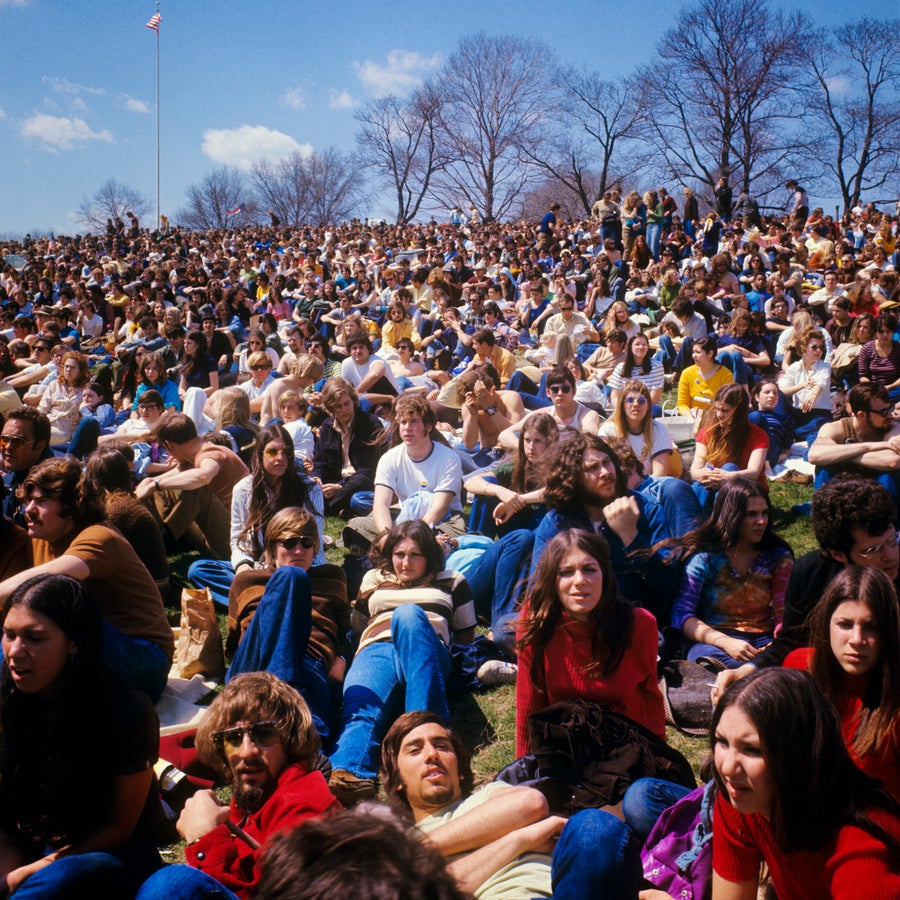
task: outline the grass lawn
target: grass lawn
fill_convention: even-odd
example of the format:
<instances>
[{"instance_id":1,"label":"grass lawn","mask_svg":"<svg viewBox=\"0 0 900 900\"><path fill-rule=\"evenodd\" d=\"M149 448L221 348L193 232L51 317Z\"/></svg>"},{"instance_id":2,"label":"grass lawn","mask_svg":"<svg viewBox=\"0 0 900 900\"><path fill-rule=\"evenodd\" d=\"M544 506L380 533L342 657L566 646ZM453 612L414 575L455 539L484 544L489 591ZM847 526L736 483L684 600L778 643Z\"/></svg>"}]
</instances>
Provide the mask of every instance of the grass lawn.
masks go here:
<instances>
[{"instance_id":1,"label":"grass lawn","mask_svg":"<svg viewBox=\"0 0 900 900\"><path fill-rule=\"evenodd\" d=\"M478 781L489 781L504 766L515 758L515 690L513 686L503 686L476 694L467 694L452 705L451 715L453 724L473 753L473 767ZM808 501L812 495L812 488L790 484L775 484L771 488L771 498L775 512L775 529L789 543L797 557L815 548L809 516L793 512L792 506ZM670 728L668 732L669 743L685 755L697 774L706 750L705 739L686 736ZM326 550L327 560L339 564L342 560L342 551L337 545L343 523L339 518L326 520L326 533L335 541ZM184 554L170 559L173 573L185 580L188 566L196 558L196 554ZM169 608L169 615L174 625L178 623L179 609ZM219 616L224 635L226 615Z\"/></svg>"}]
</instances>

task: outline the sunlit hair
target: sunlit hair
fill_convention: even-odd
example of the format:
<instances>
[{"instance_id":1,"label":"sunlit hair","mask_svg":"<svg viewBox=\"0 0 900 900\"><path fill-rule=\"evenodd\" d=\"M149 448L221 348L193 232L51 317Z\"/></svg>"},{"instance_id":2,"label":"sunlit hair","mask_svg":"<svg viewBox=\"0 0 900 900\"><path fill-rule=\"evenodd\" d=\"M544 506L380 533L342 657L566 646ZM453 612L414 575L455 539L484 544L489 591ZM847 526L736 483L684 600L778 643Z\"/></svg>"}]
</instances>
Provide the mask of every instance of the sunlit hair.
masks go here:
<instances>
[{"instance_id":1,"label":"sunlit hair","mask_svg":"<svg viewBox=\"0 0 900 900\"><path fill-rule=\"evenodd\" d=\"M863 341L859 336L859 330L862 325L867 322L870 327L870 336L865 340L869 341L874 340L876 334L875 317L868 313L860 313L855 319L851 328L850 338L850 342L854 344L859 344Z\"/></svg>"},{"instance_id":2,"label":"sunlit hair","mask_svg":"<svg viewBox=\"0 0 900 900\"><path fill-rule=\"evenodd\" d=\"M456 756L462 795L463 799L471 794L474 784L470 753L462 740L442 717L435 713L427 711L412 711L398 717L383 739L381 751L381 773L384 790L388 800L391 804L406 811L410 809L409 803L399 769L399 755L404 740L414 729L427 724L437 724L445 730L454 750Z\"/></svg>"},{"instance_id":3,"label":"sunlit hair","mask_svg":"<svg viewBox=\"0 0 900 900\"><path fill-rule=\"evenodd\" d=\"M82 354L75 351L69 351L63 354L59 367L58 382L61 386L66 384L66 379L64 373L64 367L67 362L75 362L78 367L78 375L75 380L73 386L76 388L82 388L89 382L90 378L87 357Z\"/></svg>"},{"instance_id":4,"label":"sunlit hair","mask_svg":"<svg viewBox=\"0 0 900 900\"><path fill-rule=\"evenodd\" d=\"M25 480L17 491L17 496L27 503L37 489L43 497L53 499L59 503L61 517L71 517L77 530L102 521L105 514L103 502L86 484L80 461L68 456L48 459L40 462L32 468Z\"/></svg>"},{"instance_id":5,"label":"sunlit hair","mask_svg":"<svg viewBox=\"0 0 900 900\"><path fill-rule=\"evenodd\" d=\"M569 529L558 534L543 548L537 568L530 580L523 608L519 649L531 647L533 655L529 676L539 691L545 688L544 658L546 649L556 629L563 620L563 609L558 586L559 573L566 556L572 551L579 550L594 558L600 566L603 578L602 592L598 605L589 613L588 624L591 630L592 662L589 671L604 675L612 673L621 661L634 631L634 610L630 603L619 595L610 557L608 543L602 535L577 529Z\"/></svg>"},{"instance_id":6,"label":"sunlit hair","mask_svg":"<svg viewBox=\"0 0 900 900\"><path fill-rule=\"evenodd\" d=\"M393 421L395 425L412 419L419 418L427 428L434 429L437 423L436 413L424 395L417 393L402 393L393 401Z\"/></svg>"},{"instance_id":7,"label":"sunlit hair","mask_svg":"<svg viewBox=\"0 0 900 900\"><path fill-rule=\"evenodd\" d=\"M626 397L637 394L644 397L647 402L644 407L645 412L640 432L643 438L642 459L649 459L650 453L653 446L653 430L652 399L649 390L643 382L633 380L626 383L620 392L612 418L613 425L620 437L627 437L629 433L629 421L626 414Z\"/></svg>"},{"instance_id":8,"label":"sunlit hair","mask_svg":"<svg viewBox=\"0 0 900 900\"><path fill-rule=\"evenodd\" d=\"M320 746L320 740L306 702L297 690L268 672L243 673L230 681L210 706L198 729L196 742L200 759L226 777L230 777L231 772L223 750L215 743L215 734L241 723L250 724L266 721L275 722L288 762L309 762L314 758Z\"/></svg>"},{"instance_id":9,"label":"sunlit hair","mask_svg":"<svg viewBox=\"0 0 900 900\"><path fill-rule=\"evenodd\" d=\"M314 556L318 552L320 539L316 520L310 511L301 507L287 507L275 513L271 518L265 530L264 540L265 548L270 564L273 565L278 542L305 535L316 540L313 549Z\"/></svg>"},{"instance_id":10,"label":"sunlit hair","mask_svg":"<svg viewBox=\"0 0 900 900\"><path fill-rule=\"evenodd\" d=\"M421 579L414 583L408 583L407 586L430 583L444 569L445 561L443 551L437 541L431 528L422 519L415 519L393 525L386 535L380 551L373 548L371 556L374 563L387 576L395 576L392 555L395 548L403 541L408 539L416 543L426 560L426 569Z\"/></svg>"},{"instance_id":11,"label":"sunlit hair","mask_svg":"<svg viewBox=\"0 0 900 900\"><path fill-rule=\"evenodd\" d=\"M349 396L353 403L355 408L359 406L359 400L358 395L353 385L349 382L342 378L331 378L326 381L322 389L322 404L327 412L332 416L335 407L340 400L345 396Z\"/></svg>"},{"instance_id":12,"label":"sunlit hair","mask_svg":"<svg viewBox=\"0 0 900 900\"><path fill-rule=\"evenodd\" d=\"M878 782L861 771L852 761L845 745L836 711L809 674L794 669L766 668L733 683L715 708L709 732L709 747L715 753L719 725L724 713L733 707L741 711L756 730L767 774L773 781L773 805L767 816L776 846L784 853L803 851L819 852L830 846L838 829L847 823L864 829L886 844L894 870L900 865L900 847L895 839L865 815L874 808L885 809L897 815L898 806L880 787ZM728 796L721 774L716 769L714 776L722 796Z\"/></svg>"},{"instance_id":13,"label":"sunlit hair","mask_svg":"<svg viewBox=\"0 0 900 900\"><path fill-rule=\"evenodd\" d=\"M322 379L324 375L324 366L321 360L309 354L303 353L298 355L289 365L289 371L291 376L298 378L309 383L314 383Z\"/></svg>"},{"instance_id":14,"label":"sunlit hair","mask_svg":"<svg viewBox=\"0 0 900 900\"><path fill-rule=\"evenodd\" d=\"M545 475L544 459L534 462L529 461L525 453L525 437L536 433L548 443L543 454L548 453L559 440L559 428L553 417L546 413L538 412L526 418L522 424L518 439L517 451L513 459L513 467L510 480L510 488L517 493L526 493L543 486Z\"/></svg>"},{"instance_id":15,"label":"sunlit hair","mask_svg":"<svg viewBox=\"0 0 900 900\"><path fill-rule=\"evenodd\" d=\"M218 393L218 400L216 408L217 416L216 422L219 429L223 429L232 426L238 426L255 432L256 426L251 420L251 412L249 395L238 387L233 386L220 389Z\"/></svg>"},{"instance_id":16,"label":"sunlit hair","mask_svg":"<svg viewBox=\"0 0 900 900\"><path fill-rule=\"evenodd\" d=\"M552 508L560 509L577 502L584 464L584 455L590 449L606 454L611 460L615 470L616 488L616 495L621 496L626 492L627 484L614 452L604 440L596 436L575 431L560 434L559 442L548 452L546 471L545 502Z\"/></svg>"},{"instance_id":17,"label":"sunlit hair","mask_svg":"<svg viewBox=\"0 0 900 900\"><path fill-rule=\"evenodd\" d=\"M895 587L885 573L877 567L848 565L832 580L811 614L809 623L810 643L814 651L809 670L827 697L840 709L846 695L848 678L832 651L830 639L831 621L837 608L844 602L859 601L867 607L880 643L880 658L869 676L861 707L857 715L851 746L857 757L875 753L889 735L900 710L900 605Z\"/></svg>"},{"instance_id":18,"label":"sunlit hair","mask_svg":"<svg viewBox=\"0 0 900 900\"><path fill-rule=\"evenodd\" d=\"M140 373L143 380L155 387L164 384L167 380L167 371L166 366L161 355L154 351L147 353L141 361L140 366ZM151 379L146 375L147 369L152 367L155 368L155 378Z\"/></svg>"},{"instance_id":19,"label":"sunlit hair","mask_svg":"<svg viewBox=\"0 0 900 900\"><path fill-rule=\"evenodd\" d=\"M623 365L623 376L630 379L637 368L644 375L650 374L652 367L652 360L649 348L640 364L636 361L633 350L634 343L640 340L648 344L648 338L642 333L638 333L629 338L626 347L626 355Z\"/></svg>"},{"instance_id":20,"label":"sunlit hair","mask_svg":"<svg viewBox=\"0 0 900 900\"><path fill-rule=\"evenodd\" d=\"M749 438L750 431L749 414L749 398L745 387L736 383L728 383L718 389L702 420L706 433L707 463L719 468L726 463L734 463L740 456ZM715 408L718 403L727 406L734 411L729 421L724 424L720 424L715 414Z\"/></svg>"}]
</instances>

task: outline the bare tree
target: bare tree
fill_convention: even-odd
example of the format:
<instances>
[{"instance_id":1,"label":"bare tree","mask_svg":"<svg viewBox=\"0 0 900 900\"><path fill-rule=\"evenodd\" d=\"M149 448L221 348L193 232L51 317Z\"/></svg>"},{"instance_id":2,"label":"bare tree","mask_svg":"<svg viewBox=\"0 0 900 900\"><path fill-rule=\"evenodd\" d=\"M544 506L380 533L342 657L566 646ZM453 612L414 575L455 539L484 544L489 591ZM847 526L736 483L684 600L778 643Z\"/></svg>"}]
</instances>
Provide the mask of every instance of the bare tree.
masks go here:
<instances>
[{"instance_id":1,"label":"bare tree","mask_svg":"<svg viewBox=\"0 0 900 900\"><path fill-rule=\"evenodd\" d=\"M78 210L78 219L92 232L105 231L107 219L124 218L127 212L132 212L140 219L146 218L152 209L150 200L138 191L111 178L104 182L91 198L84 198Z\"/></svg>"},{"instance_id":2,"label":"bare tree","mask_svg":"<svg viewBox=\"0 0 900 900\"><path fill-rule=\"evenodd\" d=\"M197 230L220 229L227 227L240 227L253 221L256 208L245 176L239 171L223 166L213 170L198 184L189 187L187 193L187 205L177 214L177 221L189 228Z\"/></svg>"},{"instance_id":3,"label":"bare tree","mask_svg":"<svg viewBox=\"0 0 900 900\"><path fill-rule=\"evenodd\" d=\"M256 162L251 171L251 178L260 206L273 211L285 226L296 227L307 222L334 223L350 217L359 210L365 199L363 188L363 164L353 157L330 148L307 156L296 153L276 164L266 159Z\"/></svg>"},{"instance_id":4,"label":"bare tree","mask_svg":"<svg viewBox=\"0 0 900 900\"><path fill-rule=\"evenodd\" d=\"M603 80L597 73L563 68L554 79L559 86L559 100L552 105L560 114L543 145L523 148L527 158L559 183L562 196L575 195L582 214L589 212L595 200L615 184L632 180L647 164L647 150L639 141L646 120L646 109L639 83L634 78L624 78L613 81Z\"/></svg>"},{"instance_id":5,"label":"bare tree","mask_svg":"<svg viewBox=\"0 0 900 900\"><path fill-rule=\"evenodd\" d=\"M524 148L538 146L544 138L542 125L550 107L551 90L546 73L554 67L552 53L540 43L512 36L493 37L482 33L463 40L432 83L444 100L441 116L442 129L455 159L435 177L435 196L447 206L459 205L461 197L474 205L486 219L503 217L521 198L523 190L537 174L526 163Z\"/></svg>"},{"instance_id":6,"label":"bare tree","mask_svg":"<svg viewBox=\"0 0 900 900\"><path fill-rule=\"evenodd\" d=\"M808 92L808 122L814 136L810 144L818 149L814 157L839 184L845 212L856 205L864 193L883 188L892 179L892 195L897 193L897 171L900 159L900 20L886 21L863 20L836 28L833 37L821 31L815 39L806 43L805 64L810 80Z\"/></svg>"},{"instance_id":7,"label":"bare tree","mask_svg":"<svg viewBox=\"0 0 900 900\"><path fill-rule=\"evenodd\" d=\"M666 167L668 175L683 184L695 181L712 188L720 175L733 176L738 187L758 194L775 186L785 168L796 169L797 142L789 127L796 119L798 95L791 89L796 78L800 47L809 37L810 27L802 14L773 12L764 0L704 0L680 13L675 27L667 32L658 44L655 63L645 67L640 75L645 96L652 105L649 138Z\"/></svg>"},{"instance_id":8,"label":"bare tree","mask_svg":"<svg viewBox=\"0 0 900 900\"><path fill-rule=\"evenodd\" d=\"M450 157L448 143L438 138L438 118L440 99L433 86L418 89L406 102L394 94L378 98L354 116L362 127L356 138L359 153L374 172L379 181L394 193L397 206L397 223L404 224L414 219L430 189L434 174L446 167Z\"/></svg>"}]
</instances>

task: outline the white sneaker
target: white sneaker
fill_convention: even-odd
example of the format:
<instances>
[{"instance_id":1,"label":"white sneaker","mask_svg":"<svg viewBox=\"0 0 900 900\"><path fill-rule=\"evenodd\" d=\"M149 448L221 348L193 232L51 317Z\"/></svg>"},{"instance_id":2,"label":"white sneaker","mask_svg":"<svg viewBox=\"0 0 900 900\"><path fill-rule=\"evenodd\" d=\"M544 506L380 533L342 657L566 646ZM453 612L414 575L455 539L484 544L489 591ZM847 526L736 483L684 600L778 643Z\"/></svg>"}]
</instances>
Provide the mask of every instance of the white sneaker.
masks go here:
<instances>
[{"instance_id":1,"label":"white sneaker","mask_svg":"<svg viewBox=\"0 0 900 900\"><path fill-rule=\"evenodd\" d=\"M476 676L481 683L486 686L493 686L505 684L515 684L518 670L516 663L507 663L500 660L489 660L481 665L477 671Z\"/></svg>"}]
</instances>

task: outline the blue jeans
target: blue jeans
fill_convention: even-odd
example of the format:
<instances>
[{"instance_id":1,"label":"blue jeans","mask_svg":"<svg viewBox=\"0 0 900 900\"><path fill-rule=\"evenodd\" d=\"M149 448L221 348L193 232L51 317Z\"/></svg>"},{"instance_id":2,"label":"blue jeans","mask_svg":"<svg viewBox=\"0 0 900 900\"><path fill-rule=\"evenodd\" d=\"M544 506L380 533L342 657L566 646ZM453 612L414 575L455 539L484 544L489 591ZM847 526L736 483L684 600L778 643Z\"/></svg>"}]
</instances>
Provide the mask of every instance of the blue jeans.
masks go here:
<instances>
[{"instance_id":1,"label":"blue jeans","mask_svg":"<svg viewBox=\"0 0 900 900\"><path fill-rule=\"evenodd\" d=\"M596 809L585 809L572 816L563 829L553 853L551 867L554 900L582 900L589 897L597 897L606 900L622 900L636 898L643 878L639 853L640 846L626 824L610 813Z\"/></svg>"},{"instance_id":2,"label":"blue jeans","mask_svg":"<svg viewBox=\"0 0 900 900\"><path fill-rule=\"evenodd\" d=\"M343 729L331 759L333 768L346 770L361 778L375 778L379 764L381 739L400 711L428 710L449 719L449 707L446 686L451 667L449 652L434 630L422 608L413 603L396 608L391 617L391 640L371 643L356 655L345 679L344 690Z\"/></svg>"},{"instance_id":3,"label":"blue jeans","mask_svg":"<svg viewBox=\"0 0 900 900\"><path fill-rule=\"evenodd\" d=\"M324 746L328 746L331 733L331 693L323 661L306 653L312 626L312 598L309 578L305 570L291 566L283 566L275 571L269 580L253 617L236 651L226 677L226 683L241 673L267 671L296 688L303 696L310 708L314 723Z\"/></svg>"},{"instance_id":4,"label":"blue jeans","mask_svg":"<svg viewBox=\"0 0 900 900\"><path fill-rule=\"evenodd\" d=\"M228 606L228 598L231 585L235 577L234 569L229 561L201 558L192 563L188 571L188 578L197 588L208 588L215 602L226 607Z\"/></svg>"},{"instance_id":5,"label":"blue jeans","mask_svg":"<svg viewBox=\"0 0 900 900\"><path fill-rule=\"evenodd\" d=\"M650 251L653 257L654 261L659 261L659 256L662 227L662 223L658 224L648 224L646 230L646 240Z\"/></svg>"},{"instance_id":6,"label":"blue jeans","mask_svg":"<svg viewBox=\"0 0 900 900\"><path fill-rule=\"evenodd\" d=\"M209 875L188 865L180 864L166 866L147 880L137 893L135 900L238 900L237 896Z\"/></svg>"},{"instance_id":7,"label":"blue jeans","mask_svg":"<svg viewBox=\"0 0 900 900\"><path fill-rule=\"evenodd\" d=\"M622 811L629 828L643 841L655 825L661 814L680 799L690 793L692 789L656 778L641 778L631 784L627 790L623 799Z\"/></svg>"},{"instance_id":8,"label":"blue jeans","mask_svg":"<svg viewBox=\"0 0 900 900\"><path fill-rule=\"evenodd\" d=\"M698 481L694 481L691 486L696 496L704 515L709 515L712 511L715 498L718 491L707 488ZM720 468L723 470L735 472L739 470L737 465L733 463L725 463ZM710 469L714 467L706 465Z\"/></svg>"},{"instance_id":9,"label":"blue jeans","mask_svg":"<svg viewBox=\"0 0 900 900\"><path fill-rule=\"evenodd\" d=\"M172 662L158 645L148 640L131 637L104 621L103 626L103 662L123 677L132 687L145 693L155 704L165 688Z\"/></svg>"},{"instance_id":10,"label":"blue jeans","mask_svg":"<svg viewBox=\"0 0 900 900\"><path fill-rule=\"evenodd\" d=\"M736 383L745 385L749 384L750 370L746 363L742 354L736 351L722 351L717 356L716 361L730 370Z\"/></svg>"},{"instance_id":11,"label":"blue jeans","mask_svg":"<svg viewBox=\"0 0 900 900\"><path fill-rule=\"evenodd\" d=\"M465 575L470 587L477 614L490 620L494 642L510 655L514 655L516 622L518 617L518 600L520 591L528 577L534 540L534 531L519 528L493 543L486 551L474 568Z\"/></svg>"},{"instance_id":12,"label":"blue jeans","mask_svg":"<svg viewBox=\"0 0 900 900\"><path fill-rule=\"evenodd\" d=\"M15 892L15 897L25 900L71 900L78 897L94 897L106 900L130 900L134 895L136 885L159 865L159 858L155 851L151 855L141 854L143 858L132 860L138 865L131 865L112 853L96 852L62 857L29 877Z\"/></svg>"},{"instance_id":13,"label":"blue jeans","mask_svg":"<svg viewBox=\"0 0 900 900\"><path fill-rule=\"evenodd\" d=\"M689 661L695 661L701 657L707 657L721 662L728 668L732 669L739 668L743 663L729 655L724 651L712 645L699 642L690 646L686 655ZM746 641L758 649L763 649L773 641L773 634L750 634L722 628L717 630L728 636Z\"/></svg>"}]
</instances>

